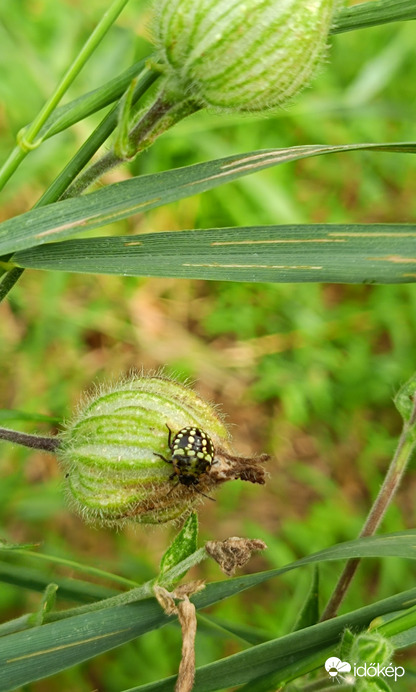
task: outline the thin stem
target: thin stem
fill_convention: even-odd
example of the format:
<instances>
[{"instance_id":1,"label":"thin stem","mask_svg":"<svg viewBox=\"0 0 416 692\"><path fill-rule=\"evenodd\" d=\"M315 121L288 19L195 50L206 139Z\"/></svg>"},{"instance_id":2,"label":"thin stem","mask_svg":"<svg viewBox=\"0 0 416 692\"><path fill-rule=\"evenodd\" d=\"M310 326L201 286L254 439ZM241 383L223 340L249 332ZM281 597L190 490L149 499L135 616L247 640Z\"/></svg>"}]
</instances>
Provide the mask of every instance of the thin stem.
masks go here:
<instances>
[{"instance_id":1,"label":"thin stem","mask_svg":"<svg viewBox=\"0 0 416 692\"><path fill-rule=\"evenodd\" d=\"M45 622L60 620L69 617L93 611L97 611L119 605L124 605L148 598L154 595L153 589L155 584L160 586L165 584L170 585L176 580L183 576L189 569L208 557L205 548L200 548L169 570L164 574L162 579L152 579L139 586L122 593L99 601L94 603L80 606L63 611L50 613L45 616Z\"/></svg>"},{"instance_id":2,"label":"thin stem","mask_svg":"<svg viewBox=\"0 0 416 692\"><path fill-rule=\"evenodd\" d=\"M29 151L41 144L42 138L35 142L34 140L47 120L56 108L61 99L107 32L111 27L126 4L129 0L115 0L86 42L75 60L69 68L53 93L35 119L23 132L18 135L18 142L3 165L0 169L0 191L24 159ZM50 190L35 206L39 206L56 201L97 149L92 152L86 160L82 159L89 150L83 147L81 156L76 161L75 170L66 167ZM7 272L0 285L0 302L4 299L23 273L24 269L16 267ZM114 128L116 121L116 115L114 121ZM101 141L97 147L101 146Z\"/></svg>"},{"instance_id":3,"label":"thin stem","mask_svg":"<svg viewBox=\"0 0 416 692\"><path fill-rule=\"evenodd\" d=\"M409 420L405 421L395 454L391 462L383 483L365 522L359 537L367 537L372 535L376 532L382 521L388 508L392 501L397 491L409 461L416 445L416 440L414 436L414 428L416 421L416 395L413 399L412 411ZM335 617L353 578L360 562L360 557L348 560L331 597L321 617L321 621Z\"/></svg>"},{"instance_id":4,"label":"thin stem","mask_svg":"<svg viewBox=\"0 0 416 692\"><path fill-rule=\"evenodd\" d=\"M0 439L4 440L30 448L37 449L41 449L53 453L60 445L60 440L56 437L50 437L28 434L0 427Z\"/></svg>"},{"instance_id":5,"label":"thin stem","mask_svg":"<svg viewBox=\"0 0 416 692\"><path fill-rule=\"evenodd\" d=\"M8 157L0 169L0 190L2 190L4 186L26 156L27 152L22 150L21 147L16 145L10 153Z\"/></svg>"},{"instance_id":6,"label":"thin stem","mask_svg":"<svg viewBox=\"0 0 416 692\"><path fill-rule=\"evenodd\" d=\"M371 0L368 2L363 2L353 6L341 9L336 13L331 31L334 34L344 32L380 25L386 23L416 19L416 8L413 0Z\"/></svg>"},{"instance_id":7,"label":"thin stem","mask_svg":"<svg viewBox=\"0 0 416 692\"><path fill-rule=\"evenodd\" d=\"M0 637L13 633L24 630L30 627L30 621L33 613L28 613L12 620L0 624Z\"/></svg>"},{"instance_id":8,"label":"thin stem","mask_svg":"<svg viewBox=\"0 0 416 692\"><path fill-rule=\"evenodd\" d=\"M61 197L61 199L78 196L105 173L121 163L131 160L139 153L152 144L155 139L181 119L199 110L201 106L191 100L179 101L170 98L162 91L151 106L142 116L136 125L129 132L127 144L128 154L123 155L112 150L88 168L74 182Z\"/></svg>"},{"instance_id":9,"label":"thin stem","mask_svg":"<svg viewBox=\"0 0 416 692\"><path fill-rule=\"evenodd\" d=\"M30 150L37 147L41 143L42 138L36 141L36 137L47 120L60 102L63 96L114 22L129 0L114 0L80 51L78 55L66 72L53 93L30 125L19 133L16 146L0 170L0 190L4 186L18 166Z\"/></svg>"},{"instance_id":10,"label":"thin stem","mask_svg":"<svg viewBox=\"0 0 416 692\"><path fill-rule=\"evenodd\" d=\"M69 186L80 172L111 134L117 125L117 118L119 105L117 102L110 111L103 119L99 125L77 152L75 155L38 201L37 206L42 206L54 202L64 195ZM160 75L160 71L145 68L138 77L132 100L133 104L137 102L145 93Z\"/></svg>"},{"instance_id":11,"label":"thin stem","mask_svg":"<svg viewBox=\"0 0 416 692\"><path fill-rule=\"evenodd\" d=\"M105 117L100 124L50 186L34 206L34 208L43 206L57 201L75 178L113 131L117 124L118 102ZM132 103L136 103L160 75L159 71L145 68L139 77L133 96ZM5 275L0 284L0 302L4 299L25 270L18 267L12 267Z\"/></svg>"},{"instance_id":12,"label":"thin stem","mask_svg":"<svg viewBox=\"0 0 416 692\"><path fill-rule=\"evenodd\" d=\"M97 179L105 173L123 162L132 158L131 155L116 154L113 149L95 163L90 166L67 191L62 197L64 199L70 197L79 195ZM163 100L163 98L157 98L155 102L129 133L129 141L133 149L133 156L137 155L142 148L141 144L155 127L161 118L165 116L167 112L173 108L175 104L169 103Z\"/></svg>"},{"instance_id":13,"label":"thin stem","mask_svg":"<svg viewBox=\"0 0 416 692\"><path fill-rule=\"evenodd\" d=\"M41 132L45 139L49 138L65 130L89 116L96 113L105 107L113 104L119 100L134 79L139 79L145 68L146 59L141 59L133 64L115 77L107 82L103 85L92 90L57 108L53 115L45 124Z\"/></svg>"},{"instance_id":14,"label":"thin stem","mask_svg":"<svg viewBox=\"0 0 416 692\"><path fill-rule=\"evenodd\" d=\"M63 96L113 24L129 0L114 0L111 6L104 14L102 18L82 48L74 61L62 78L55 90L25 133L24 140L28 143L32 144L37 134L60 102Z\"/></svg>"},{"instance_id":15,"label":"thin stem","mask_svg":"<svg viewBox=\"0 0 416 692\"><path fill-rule=\"evenodd\" d=\"M73 608L68 609L61 611L56 611L46 614L44 622L51 622L91 612L102 610L116 606L125 605L149 598L153 595L153 588L154 580L151 580L141 585L130 590L102 600Z\"/></svg>"}]
</instances>

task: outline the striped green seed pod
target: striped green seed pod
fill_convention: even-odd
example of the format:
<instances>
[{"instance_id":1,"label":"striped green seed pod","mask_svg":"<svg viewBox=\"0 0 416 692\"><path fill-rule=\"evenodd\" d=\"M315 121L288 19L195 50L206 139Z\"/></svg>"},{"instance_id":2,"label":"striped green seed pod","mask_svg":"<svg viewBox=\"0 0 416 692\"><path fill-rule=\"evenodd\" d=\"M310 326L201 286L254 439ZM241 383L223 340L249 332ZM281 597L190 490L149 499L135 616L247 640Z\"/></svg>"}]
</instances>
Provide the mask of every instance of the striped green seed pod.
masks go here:
<instances>
[{"instance_id":1,"label":"striped green seed pod","mask_svg":"<svg viewBox=\"0 0 416 692\"><path fill-rule=\"evenodd\" d=\"M215 407L207 403L189 388L173 380L158 376L139 376L118 384L106 391L99 393L84 405L62 435L58 455L65 474L68 498L73 507L88 522L115 526L130 521L151 524L159 524L175 519L188 512L196 502L225 480L236 478L264 484L264 470L258 463L266 460L267 456L251 459L234 456L231 451L229 434ZM185 455L199 454L200 458L197 464L194 456L178 457L178 450ZM212 446L208 451L214 453L207 455L207 440Z\"/></svg>"},{"instance_id":2,"label":"striped green seed pod","mask_svg":"<svg viewBox=\"0 0 416 692\"><path fill-rule=\"evenodd\" d=\"M284 104L308 84L324 56L333 15L340 0L161 0L157 5L157 14L154 24L154 35L161 59L167 70L168 84L203 106L214 106L226 110L259 111Z\"/></svg>"}]
</instances>

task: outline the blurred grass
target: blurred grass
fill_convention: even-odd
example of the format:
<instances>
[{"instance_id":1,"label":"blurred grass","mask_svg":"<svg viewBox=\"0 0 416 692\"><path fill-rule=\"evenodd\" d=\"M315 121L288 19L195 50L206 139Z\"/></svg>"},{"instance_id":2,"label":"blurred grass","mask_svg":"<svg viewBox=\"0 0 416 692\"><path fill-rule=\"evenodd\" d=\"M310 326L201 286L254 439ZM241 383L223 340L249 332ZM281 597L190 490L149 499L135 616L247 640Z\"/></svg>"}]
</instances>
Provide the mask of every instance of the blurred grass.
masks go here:
<instances>
[{"instance_id":1,"label":"blurred grass","mask_svg":"<svg viewBox=\"0 0 416 692\"><path fill-rule=\"evenodd\" d=\"M235 483L224 487L201 511L202 538L221 539L234 534L263 538L270 549L250 563L249 570L277 566L329 545L355 537L379 487L401 427L392 403L393 394L415 369L416 286L252 285L56 274L27 271L1 309L0 407L66 419L90 383L120 377L132 369L167 367L167 371L195 379L198 392L221 404L233 429L235 445L241 453L270 452L270 479L265 489ZM133 174L153 172L253 149L301 144L416 140L414 104L414 24L409 22L335 36L327 63L312 86L292 106L269 117L226 117L201 112L176 127L130 167ZM257 223L329 222L414 222L416 214L414 157L364 153L315 158L280 167L117 225L111 232L120 233ZM119 534L84 526L64 505L60 474L53 457L1 444L0 536L15 541L41 541L44 552L70 557L140 580L153 575L174 527L148 530L130 528ZM0 154L3 159L12 145L13 134L33 117L103 10L98 0L81 7L69 0L16 0L0 7L0 103ZM173 625L73 670L29 687L34 692L89 692L92 688L113 692L176 672L181 634ZM228 620L252 625L272 634L286 633L294 624L312 575L303 569L215 607L215 613ZM52 140L28 157L5 191L2 219L29 209L98 119L93 118ZM148 51L143 3L133 2L68 95L73 98L113 76ZM412 586L412 566L393 558L382 563L369 559L363 564L345 605L354 608ZM414 464L382 527L387 532L415 526L415 475ZM5 585L0 589L1 621L35 608L40 596ZM199 632L196 663L203 664L237 650L235 643ZM340 566L329 565L322 572L322 601L329 596ZM209 579L222 578L215 564L205 564L194 574ZM47 424L18 423L23 430L49 431ZM107 177L111 181L128 173L122 170Z\"/></svg>"}]
</instances>

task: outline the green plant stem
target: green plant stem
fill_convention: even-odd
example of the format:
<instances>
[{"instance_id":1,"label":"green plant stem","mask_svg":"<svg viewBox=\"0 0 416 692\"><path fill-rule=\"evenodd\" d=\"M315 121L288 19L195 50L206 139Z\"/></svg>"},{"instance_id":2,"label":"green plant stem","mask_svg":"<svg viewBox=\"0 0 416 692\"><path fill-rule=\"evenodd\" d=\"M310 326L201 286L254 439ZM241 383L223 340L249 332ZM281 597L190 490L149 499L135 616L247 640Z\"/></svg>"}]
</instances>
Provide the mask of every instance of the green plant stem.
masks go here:
<instances>
[{"instance_id":1,"label":"green plant stem","mask_svg":"<svg viewBox=\"0 0 416 692\"><path fill-rule=\"evenodd\" d=\"M62 196L76 177L97 151L108 138L115 128L117 123L119 104L117 103L103 119L99 125L77 152L75 155L38 201L35 206L43 206L56 201ZM146 67L142 71L138 77L132 100L132 104L136 104L160 75L159 71Z\"/></svg>"},{"instance_id":2,"label":"green plant stem","mask_svg":"<svg viewBox=\"0 0 416 692\"><path fill-rule=\"evenodd\" d=\"M171 584L177 580L178 575L183 576L189 569L208 557L205 548L200 548L193 553L164 574L162 579L157 578L148 581L140 586L123 593L92 603L58 612L50 613L45 616L45 622L55 621L93 611L97 611L112 607L119 605L124 605L148 598L153 596L153 588L155 584L162 586L166 584Z\"/></svg>"},{"instance_id":3,"label":"green plant stem","mask_svg":"<svg viewBox=\"0 0 416 692\"><path fill-rule=\"evenodd\" d=\"M12 151L0 170L0 191L30 150L37 147L43 141L42 137L35 141L36 137L59 103L65 93L129 0L114 0L114 1L84 45L77 57L65 74L53 93L35 119L23 132L18 135L18 144ZM40 206L57 200L62 193L97 149L95 149L85 161L84 158L89 150L86 146L81 150L81 154L73 166L74 170L67 166L59 178L35 206ZM0 302L4 299L23 273L21 268L13 267L3 278L0 285Z\"/></svg>"},{"instance_id":4,"label":"green plant stem","mask_svg":"<svg viewBox=\"0 0 416 692\"><path fill-rule=\"evenodd\" d=\"M0 190L2 190L4 186L26 156L28 152L21 149L21 147L16 145L13 149L4 163L0 169Z\"/></svg>"},{"instance_id":5,"label":"green plant stem","mask_svg":"<svg viewBox=\"0 0 416 692\"><path fill-rule=\"evenodd\" d=\"M44 206L57 201L88 162L116 127L117 123L118 104L117 103L104 118L100 124L78 151L72 159L53 182L34 206L34 208ZM137 103L154 82L160 75L158 69L144 68L138 77L132 100L133 104ZM4 299L23 273L24 269L12 266L5 274L0 284L0 303Z\"/></svg>"},{"instance_id":6,"label":"green plant stem","mask_svg":"<svg viewBox=\"0 0 416 692\"><path fill-rule=\"evenodd\" d=\"M385 478L378 495L369 513L359 537L366 537L371 536L376 532L382 521L386 512L396 493L416 445L416 439L414 433L414 429L416 422L416 395L413 399L412 411L409 420L405 420L402 431L395 454L391 462ZM321 621L335 617L353 578L360 562L360 558L353 558L347 562L331 597L321 617Z\"/></svg>"},{"instance_id":7,"label":"green plant stem","mask_svg":"<svg viewBox=\"0 0 416 692\"><path fill-rule=\"evenodd\" d=\"M104 14L101 20L88 39L52 94L31 124L18 134L16 146L0 170L0 188L1 190L29 151L39 146L43 138L36 139L41 129L59 103L61 99L116 19L129 0L113 0L112 5Z\"/></svg>"},{"instance_id":8,"label":"green plant stem","mask_svg":"<svg viewBox=\"0 0 416 692\"><path fill-rule=\"evenodd\" d=\"M0 637L13 633L24 630L30 627L30 623L32 615L32 613L28 613L19 617L0 624Z\"/></svg>"},{"instance_id":9,"label":"green plant stem","mask_svg":"<svg viewBox=\"0 0 416 692\"><path fill-rule=\"evenodd\" d=\"M118 101L134 79L139 78L145 68L146 60L142 59L133 64L128 68L106 83L59 107L55 111L42 128L41 133L45 140L65 130L91 115L96 113L107 106L111 105Z\"/></svg>"},{"instance_id":10,"label":"green plant stem","mask_svg":"<svg viewBox=\"0 0 416 692\"><path fill-rule=\"evenodd\" d=\"M28 434L0 427L0 439L16 444L35 449L40 449L54 453L60 444L60 440L56 437L50 437Z\"/></svg>"},{"instance_id":11,"label":"green plant stem","mask_svg":"<svg viewBox=\"0 0 416 692\"><path fill-rule=\"evenodd\" d=\"M399 21L413 20L416 19L416 8L414 0L371 0L368 2L363 2L353 6L341 9L336 15L331 32L333 34L345 32L384 24Z\"/></svg>"},{"instance_id":12,"label":"green plant stem","mask_svg":"<svg viewBox=\"0 0 416 692\"><path fill-rule=\"evenodd\" d=\"M113 24L129 0L114 0L109 9L105 12L101 20L84 45L76 58L63 77L61 81L36 118L24 133L24 141L29 143L30 148L35 144L34 140L42 127L60 102L63 96L79 73Z\"/></svg>"},{"instance_id":13,"label":"green plant stem","mask_svg":"<svg viewBox=\"0 0 416 692\"><path fill-rule=\"evenodd\" d=\"M81 174L62 196L62 199L78 196L105 173L118 165L133 159L139 153L152 144L155 139L180 120L199 110L201 106L192 100L178 101L166 94L166 92L161 92L154 102L129 132L125 148L129 152L123 155L112 150L105 155Z\"/></svg>"}]
</instances>

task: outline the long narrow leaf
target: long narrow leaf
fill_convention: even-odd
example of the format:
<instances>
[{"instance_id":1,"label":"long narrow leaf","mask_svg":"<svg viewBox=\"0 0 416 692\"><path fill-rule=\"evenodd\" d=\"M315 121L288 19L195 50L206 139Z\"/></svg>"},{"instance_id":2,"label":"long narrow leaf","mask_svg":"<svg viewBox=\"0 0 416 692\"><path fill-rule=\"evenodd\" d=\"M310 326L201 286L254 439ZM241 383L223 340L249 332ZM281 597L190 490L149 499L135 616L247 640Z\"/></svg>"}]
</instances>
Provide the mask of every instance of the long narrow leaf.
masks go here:
<instances>
[{"instance_id":1,"label":"long narrow leaf","mask_svg":"<svg viewBox=\"0 0 416 692\"><path fill-rule=\"evenodd\" d=\"M37 679L42 678L93 657L128 641L151 629L163 626L168 620L155 600L149 599L134 604L112 607L72 617L2 637L0 653L0 689L5 692ZM279 569L228 580L208 585L206 589L194 597L194 603L200 609L285 572L309 563L354 557L397 556L416 559L416 531L403 532L353 541L332 547ZM412 606L416 600L416 588L412 590L320 625L287 636L285 645L279 644L281 639L257 647L259 656L248 663L242 658L246 672L248 665L253 678L275 669L275 658L285 657L290 653L336 641L345 626L364 627L376 616ZM223 665L221 673L241 680L241 659L234 665L232 656L229 669L221 662L212 665ZM216 688L204 684L212 685L212 674L209 669L207 676L203 672L197 687L200 691ZM298 639L306 633L307 639ZM318 637L316 627L321 627Z\"/></svg>"},{"instance_id":2,"label":"long narrow leaf","mask_svg":"<svg viewBox=\"0 0 416 692\"><path fill-rule=\"evenodd\" d=\"M98 613L81 615L2 637L0 651L0 689L4 692L14 689L34 680L40 679L104 652L128 641L151 629L159 627L166 623L168 619L162 612L157 600L147 600L139 603L111 608Z\"/></svg>"},{"instance_id":3,"label":"long narrow leaf","mask_svg":"<svg viewBox=\"0 0 416 692\"><path fill-rule=\"evenodd\" d=\"M348 559L356 557L400 557L416 560L416 529L406 531L358 539L342 543L323 550L301 559L282 568L257 573L227 580L208 585L205 590L197 594L193 600L198 608L207 607L218 601L229 597L247 589L261 584L275 577L304 565L341 559Z\"/></svg>"},{"instance_id":4,"label":"long narrow leaf","mask_svg":"<svg viewBox=\"0 0 416 692\"><path fill-rule=\"evenodd\" d=\"M5 560L0 560L0 582L8 583L20 587L36 591L43 591L52 580L58 584L60 597L79 603L89 603L92 601L110 597L121 593L115 589L110 588L77 579L54 575L53 578L51 571L45 572L32 568L28 568L24 567L20 564L16 565L10 563Z\"/></svg>"},{"instance_id":5,"label":"long narrow leaf","mask_svg":"<svg viewBox=\"0 0 416 692\"><path fill-rule=\"evenodd\" d=\"M284 670L295 663L300 663L322 650L322 671L327 655L327 647L332 645L335 651L342 633L347 626L356 631L367 627L375 617L379 617L375 612L384 613L392 612L396 604L400 604L398 610L408 608L415 601L416 589L403 593L328 621L323 622L279 638L266 642L197 669L195 679L195 689L199 692L213 692L219 689L228 689L236 685L246 683L259 677ZM154 683L129 689L124 692L171 692L175 680L173 676ZM399 648L402 643L405 647L414 641L410 636L402 641L397 638L395 642Z\"/></svg>"},{"instance_id":6,"label":"long narrow leaf","mask_svg":"<svg viewBox=\"0 0 416 692\"><path fill-rule=\"evenodd\" d=\"M326 154L364 150L389 152L416 153L416 142L389 144L360 144L333 146L325 145L315 145L269 150L262 150L228 157L157 174L142 176L120 182L78 198L70 199L30 211L0 224L0 255L43 244L55 240L62 240L86 230L102 226L144 211L211 189L249 174L290 161Z\"/></svg>"},{"instance_id":7,"label":"long narrow leaf","mask_svg":"<svg viewBox=\"0 0 416 692\"><path fill-rule=\"evenodd\" d=\"M143 276L159 276L213 280L281 282L395 283L416 281L416 225L389 225L310 225L212 229L200 231L169 232L120 237L109 237L75 240L49 244L15 253L13 260L19 267L77 272Z\"/></svg>"},{"instance_id":8,"label":"long narrow leaf","mask_svg":"<svg viewBox=\"0 0 416 692\"><path fill-rule=\"evenodd\" d=\"M322 671L327 655L327 647L331 645L335 651L341 635L346 627L356 631L367 627L374 618L384 613L392 612L395 608L395 604L399 604L399 610L408 608L415 600L416 588L369 606L273 640L266 642L197 669L195 679L195 689L199 692L213 692L219 689L228 689L236 685L246 683L259 677L285 670L289 666L303 661L322 650ZM132 688L124 692L171 692L176 678L173 676L154 683Z\"/></svg>"}]
</instances>

